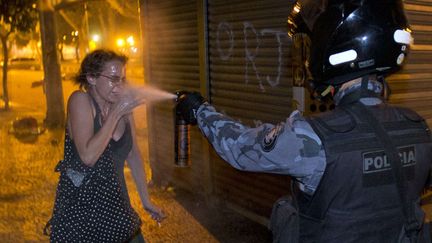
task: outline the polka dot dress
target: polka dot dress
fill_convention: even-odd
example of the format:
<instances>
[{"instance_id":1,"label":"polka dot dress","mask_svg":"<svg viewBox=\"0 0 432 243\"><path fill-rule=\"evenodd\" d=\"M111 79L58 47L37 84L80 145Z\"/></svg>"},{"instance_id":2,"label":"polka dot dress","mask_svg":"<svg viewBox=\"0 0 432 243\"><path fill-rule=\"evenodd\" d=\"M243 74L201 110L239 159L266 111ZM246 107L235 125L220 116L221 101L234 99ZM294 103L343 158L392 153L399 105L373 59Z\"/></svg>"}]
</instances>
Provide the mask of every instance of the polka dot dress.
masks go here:
<instances>
[{"instance_id":1,"label":"polka dot dress","mask_svg":"<svg viewBox=\"0 0 432 243\"><path fill-rule=\"evenodd\" d=\"M74 144L69 135L66 128L64 155L64 160L60 161L56 168L60 175L53 212L53 216L47 225L50 230L50 242L126 242L132 238L139 230L141 223L139 217L130 204L122 195L121 187L114 166L111 146L113 145L110 143L97 162L94 167L87 167L80 160Z\"/></svg>"}]
</instances>

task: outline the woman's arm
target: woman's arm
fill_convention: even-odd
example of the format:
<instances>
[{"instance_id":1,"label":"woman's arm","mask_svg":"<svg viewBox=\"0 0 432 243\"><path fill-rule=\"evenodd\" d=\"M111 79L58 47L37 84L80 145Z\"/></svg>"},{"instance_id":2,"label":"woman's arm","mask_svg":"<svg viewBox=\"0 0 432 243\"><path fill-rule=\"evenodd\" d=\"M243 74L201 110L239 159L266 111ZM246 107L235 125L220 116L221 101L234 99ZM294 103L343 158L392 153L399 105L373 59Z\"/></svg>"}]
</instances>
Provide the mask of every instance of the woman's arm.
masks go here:
<instances>
[{"instance_id":1,"label":"woman's arm","mask_svg":"<svg viewBox=\"0 0 432 243\"><path fill-rule=\"evenodd\" d=\"M103 152L108 144L117 123L117 119L113 116L110 116L98 132L94 135L94 116L90 98L87 93L80 91L75 91L70 97L68 103L68 121L69 131L77 149L79 156L84 164L91 167L95 165L96 162Z\"/></svg>"},{"instance_id":2,"label":"woman's arm","mask_svg":"<svg viewBox=\"0 0 432 243\"><path fill-rule=\"evenodd\" d=\"M165 217L161 210L157 207L152 204L148 191L147 183L147 179L143 162L140 150L137 141L135 133L136 129L132 113L129 117L129 123L131 128L131 132L133 140L133 145L131 150L127 158L127 163L131 170L136 186L138 192L143 206L145 210L151 214L152 218L159 222Z\"/></svg>"},{"instance_id":3,"label":"woman's arm","mask_svg":"<svg viewBox=\"0 0 432 243\"><path fill-rule=\"evenodd\" d=\"M139 104L130 98L120 99L118 103L113 104L107 117L100 130L94 135L94 120L93 109L91 104L91 100L88 94L82 91L76 91L70 96L68 103L68 121L69 131L77 149L80 158L84 164L91 167L93 167L107 146L110 140L120 118L129 113Z\"/></svg>"}]
</instances>

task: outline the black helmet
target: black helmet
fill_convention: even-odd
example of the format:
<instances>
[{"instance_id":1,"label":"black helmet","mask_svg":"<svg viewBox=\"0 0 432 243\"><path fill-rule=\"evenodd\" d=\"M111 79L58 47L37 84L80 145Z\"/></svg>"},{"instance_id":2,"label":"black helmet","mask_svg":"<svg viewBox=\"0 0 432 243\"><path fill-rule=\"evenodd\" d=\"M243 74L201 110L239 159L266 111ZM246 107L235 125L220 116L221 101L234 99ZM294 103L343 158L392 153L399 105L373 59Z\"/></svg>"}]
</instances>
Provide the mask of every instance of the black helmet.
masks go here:
<instances>
[{"instance_id":1,"label":"black helmet","mask_svg":"<svg viewBox=\"0 0 432 243\"><path fill-rule=\"evenodd\" d=\"M297 0L288 19L289 29L289 35L304 33L311 38L310 62L309 69L313 77L313 85L317 86L330 85L335 86L365 75L374 73L384 76L399 70L407 54L409 45L412 41L411 33L404 13L402 0Z\"/></svg>"}]
</instances>

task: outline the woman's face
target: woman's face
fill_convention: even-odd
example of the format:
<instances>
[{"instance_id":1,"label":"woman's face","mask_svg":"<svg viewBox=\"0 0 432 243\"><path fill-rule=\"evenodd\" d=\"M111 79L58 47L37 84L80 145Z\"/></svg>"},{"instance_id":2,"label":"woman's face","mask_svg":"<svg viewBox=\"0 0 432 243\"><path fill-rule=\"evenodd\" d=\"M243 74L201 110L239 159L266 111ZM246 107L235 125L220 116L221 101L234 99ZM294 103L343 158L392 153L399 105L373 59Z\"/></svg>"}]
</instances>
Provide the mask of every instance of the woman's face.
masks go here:
<instances>
[{"instance_id":1,"label":"woman's face","mask_svg":"<svg viewBox=\"0 0 432 243\"><path fill-rule=\"evenodd\" d=\"M105 100L111 103L117 102L123 90L126 81L125 72L125 66L119 61L108 61L105 65L100 75L96 80L96 90L101 97Z\"/></svg>"}]
</instances>

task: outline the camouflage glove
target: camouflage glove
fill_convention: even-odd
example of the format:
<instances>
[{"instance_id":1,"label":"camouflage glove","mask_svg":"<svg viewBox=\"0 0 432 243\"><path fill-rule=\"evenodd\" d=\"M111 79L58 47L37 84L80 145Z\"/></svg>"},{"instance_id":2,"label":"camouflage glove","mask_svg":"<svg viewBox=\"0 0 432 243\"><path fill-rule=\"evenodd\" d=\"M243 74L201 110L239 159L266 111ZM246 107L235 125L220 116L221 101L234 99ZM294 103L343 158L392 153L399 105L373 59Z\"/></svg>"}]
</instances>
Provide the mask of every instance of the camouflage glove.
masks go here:
<instances>
[{"instance_id":1,"label":"camouflage glove","mask_svg":"<svg viewBox=\"0 0 432 243\"><path fill-rule=\"evenodd\" d=\"M177 101L176 110L177 115L179 115L185 120L187 124L190 124L195 125L197 122L196 117L196 113L198 109L205 101L204 96L203 98L199 92L179 91L175 93L177 96L176 103Z\"/></svg>"}]
</instances>

